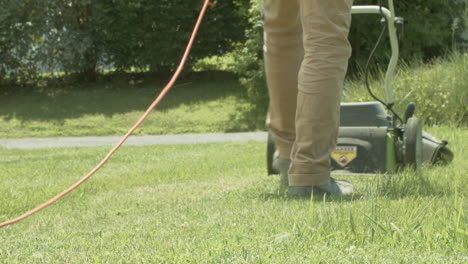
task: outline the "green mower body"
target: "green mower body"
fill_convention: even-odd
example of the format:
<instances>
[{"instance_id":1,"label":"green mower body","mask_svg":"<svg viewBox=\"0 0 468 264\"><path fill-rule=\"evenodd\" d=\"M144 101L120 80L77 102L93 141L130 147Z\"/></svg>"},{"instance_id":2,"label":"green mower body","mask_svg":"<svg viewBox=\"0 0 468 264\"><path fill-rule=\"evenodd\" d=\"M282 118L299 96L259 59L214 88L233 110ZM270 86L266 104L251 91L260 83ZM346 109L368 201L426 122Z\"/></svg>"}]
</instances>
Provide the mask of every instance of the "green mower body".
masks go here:
<instances>
[{"instance_id":1,"label":"green mower body","mask_svg":"<svg viewBox=\"0 0 468 264\"><path fill-rule=\"evenodd\" d=\"M418 169L424 164L449 163L453 158L453 154L447 147L447 141L439 141L429 134L422 131L419 119L411 117L404 127L395 127L390 124L391 117L387 115L383 105L378 102L366 102L364 103L342 103L341 108L341 115L339 132L336 149L332 153L330 158L332 173L343 174L358 174L395 173L399 168L410 167ZM271 135L269 135L267 149L267 166L269 174L277 174L272 165L274 154L276 149Z\"/></svg>"}]
</instances>

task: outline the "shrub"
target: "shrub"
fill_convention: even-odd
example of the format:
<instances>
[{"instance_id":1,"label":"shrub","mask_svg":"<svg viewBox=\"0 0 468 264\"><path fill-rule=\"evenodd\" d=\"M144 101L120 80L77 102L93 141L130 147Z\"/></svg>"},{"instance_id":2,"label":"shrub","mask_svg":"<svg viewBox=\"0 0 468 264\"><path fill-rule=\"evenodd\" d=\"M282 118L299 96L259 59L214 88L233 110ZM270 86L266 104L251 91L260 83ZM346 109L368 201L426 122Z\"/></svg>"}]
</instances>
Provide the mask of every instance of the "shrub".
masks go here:
<instances>
[{"instance_id":1,"label":"shrub","mask_svg":"<svg viewBox=\"0 0 468 264\"><path fill-rule=\"evenodd\" d=\"M61 0L57 1L25 0L0 0L0 77L15 77L32 78L38 74L51 72L78 73L82 79L93 79L98 65L104 68L116 68L122 70L136 68L153 71L166 72L174 69L178 62L186 45L202 3L200 0L151 1L147 0L102 0L98 1L84 0ZM195 60L206 56L225 53L231 49L231 43L245 41L243 32L246 23L245 10L247 0L236 0L232 1L218 1L214 7L209 9L190 57L189 64Z\"/></svg>"},{"instance_id":2,"label":"shrub","mask_svg":"<svg viewBox=\"0 0 468 264\"><path fill-rule=\"evenodd\" d=\"M171 71L177 66L199 12L201 1L196 0L154 1L135 0L131 1L117 0L104 0L97 3L96 8L101 11L96 16L96 26L100 31L99 41L103 43L105 57L119 69L128 69L132 67L147 68L151 71ZM244 23L241 9L242 5L242 0L235 1L218 1L214 7L208 10L190 57L189 63L206 56L225 53L230 50L232 42L243 41L244 37L243 33Z\"/></svg>"},{"instance_id":3,"label":"shrub","mask_svg":"<svg viewBox=\"0 0 468 264\"><path fill-rule=\"evenodd\" d=\"M421 63L403 64L395 78L394 85L395 108L399 114L403 114L405 108L408 103L412 102L416 103L416 116L422 118L423 122L428 125L445 124L449 123L464 126L468 125L467 106L468 108L468 91L467 87L468 79L468 54L455 52L445 58L438 58L431 62ZM359 102L372 100L361 81L351 81L346 83L344 100L350 102ZM384 94L383 81L384 75L382 71L379 78L371 82L371 87L373 91L379 98L384 99Z\"/></svg>"},{"instance_id":4,"label":"shrub","mask_svg":"<svg viewBox=\"0 0 468 264\"><path fill-rule=\"evenodd\" d=\"M417 115L421 117L426 124L431 124L454 123L458 125L468 125L468 117L467 113L468 107L468 54L463 54L456 52L445 59L439 58L433 62L415 67L404 66L397 78L395 84L396 96L403 99L401 105L405 105L412 101L416 103L417 109Z\"/></svg>"},{"instance_id":5,"label":"shrub","mask_svg":"<svg viewBox=\"0 0 468 264\"><path fill-rule=\"evenodd\" d=\"M34 11L37 7L36 1L32 0L12 1L4 0L0 0L1 7L0 10L0 80L3 81L6 76L14 80L22 78L26 76L35 74L34 68L32 62L34 59L34 53L31 49L31 46L38 41L35 34L39 29L37 21L41 19Z\"/></svg>"},{"instance_id":6,"label":"shrub","mask_svg":"<svg viewBox=\"0 0 468 264\"><path fill-rule=\"evenodd\" d=\"M247 127L239 128L232 128L235 130L244 129L252 130L259 129L263 129L265 125L265 117L269 99L266 85L263 58L263 52L262 48L263 38L261 20L262 15L257 0L250 0L251 7L248 10L249 23L245 31L247 40L242 44L238 44L233 54L235 61L235 71L240 77L240 82L245 89L246 96L251 105L245 105L237 111L237 115L232 118L242 120L242 122L233 122L238 123L248 124Z\"/></svg>"}]
</instances>

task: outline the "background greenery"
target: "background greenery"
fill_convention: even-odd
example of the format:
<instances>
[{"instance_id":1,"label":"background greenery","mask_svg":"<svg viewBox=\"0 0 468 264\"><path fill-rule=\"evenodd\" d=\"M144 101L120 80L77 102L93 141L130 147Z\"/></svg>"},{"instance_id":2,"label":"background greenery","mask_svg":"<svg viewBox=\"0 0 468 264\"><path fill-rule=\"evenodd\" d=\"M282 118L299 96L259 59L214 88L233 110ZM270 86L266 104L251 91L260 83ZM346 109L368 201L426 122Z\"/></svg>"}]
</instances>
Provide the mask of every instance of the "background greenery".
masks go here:
<instances>
[{"instance_id":1,"label":"background greenery","mask_svg":"<svg viewBox=\"0 0 468 264\"><path fill-rule=\"evenodd\" d=\"M146 89L144 93L149 102L153 90L158 90L179 59L202 1L196 0L187 1L107 0L100 1L78 0L49 1L29 0L0 0L3 8L0 8L0 90L3 94L0 114L3 118L1 132L6 137L27 136L32 130L34 135L99 134L118 134L113 125L103 126L98 130L89 128L88 122L108 122L122 116L106 113L98 119L95 115L103 111L89 112L97 107L89 105L78 111L70 102L71 97L98 105L87 93L91 90L102 96L98 103L107 109L115 109L130 104L135 116L142 108L142 100L128 95L142 87ZM223 131L235 131L264 129L264 121L268 100L263 67L261 14L257 0L237 0L233 1L219 1L209 10L185 72L185 83L197 82L194 72L207 71L230 71L236 75L217 77L214 84L207 84L212 80L208 79L192 87L190 83L183 89L185 94L198 97L202 101L224 89L236 98L236 104L218 101L218 105L228 105L222 118L213 118L215 126L195 125L187 129L160 130L146 129L147 133L206 132L213 128ZM395 1L397 14L406 18L407 22L400 36L401 51L400 70L395 85L397 109L402 112L407 103L413 101L418 105L418 114L428 124L452 123L467 125L467 56L457 50L457 35L467 24L468 2L430 0L426 1ZM375 15L354 16L350 35L353 51L345 92L345 101L358 101L371 100L361 83L363 65L381 29L380 17ZM372 62L371 76L373 91L382 96L382 72L390 54L386 38ZM31 103L18 108L14 100L15 94L28 97ZM33 115L43 114L49 118L31 118L21 112L33 113L28 107L38 110ZM123 86L130 88L125 98L115 98ZM354 4L378 4L376 0L356 0ZM168 118L189 124L193 124L186 117ZM64 132L65 124L72 125L72 131ZM63 114L73 112L72 117L65 118ZM31 125L36 129L24 128ZM232 79L239 78L239 84ZM35 120L31 124L25 120ZM178 97L185 98L181 92Z\"/></svg>"},{"instance_id":2,"label":"background greenery","mask_svg":"<svg viewBox=\"0 0 468 264\"><path fill-rule=\"evenodd\" d=\"M445 54L450 50L456 46L459 41L459 35L468 25L464 24L463 18L466 18L466 2L454 0L452 1L428 0L422 1L404 1L394 0L396 15L405 19L405 26L399 28L400 48L400 57L403 61L420 60L426 61ZM374 15L355 15L353 18L350 39L353 49L352 67L358 69L363 67L366 60L371 49L374 45L381 29L381 17ZM389 42L386 34L382 46L377 52L375 56L376 63L385 65L390 56L389 51ZM354 0L354 5L377 5L379 0ZM381 1L385 5L386 1Z\"/></svg>"},{"instance_id":3,"label":"background greenery","mask_svg":"<svg viewBox=\"0 0 468 264\"><path fill-rule=\"evenodd\" d=\"M78 81L95 80L97 72L102 72L109 69L146 71L166 75L173 69L180 57L202 3L201 0L150 1L146 0L105 0L99 1L77 0L44 1L40 0L0 0L0 77L5 85L5 78L23 84L46 73L58 74L73 73L78 75ZM396 9L399 15L405 17L408 22L401 36L402 50L402 59L407 60L416 58L427 60L444 54L448 47L454 46L466 20L466 4L462 1L449 1L429 0L427 1L396 1ZM210 9L203 24L189 63L208 56L224 54L229 51L238 49L258 60L262 57L258 50L250 51L256 45L256 49L260 48L261 38L254 36L252 31L261 19L257 5L257 0L236 0L232 1L216 1L216 5ZM370 15L355 17L350 35L350 39L353 46L353 56L351 60L351 70L360 69L381 28L380 16ZM383 48L378 51L376 58L377 65L384 62L388 56L387 49ZM356 0L354 4L377 4L378 0ZM250 67L242 67L242 58L238 70L242 74L250 75L246 71Z\"/></svg>"},{"instance_id":4,"label":"background greenery","mask_svg":"<svg viewBox=\"0 0 468 264\"><path fill-rule=\"evenodd\" d=\"M416 115L421 118L426 125L449 124L455 124L463 126L468 125L468 54L455 52L443 58L439 58L426 63L400 63L399 70L395 78L393 86L394 88L395 108L399 113L403 113L408 103L412 102L416 103ZM344 100L350 102L357 101L357 102L373 100L370 97L362 82L350 81L345 83ZM381 98L385 98L384 89L384 72L382 71L375 74L375 78L371 82L371 89Z\"/></svg>"},{"instance_id":5,"label":"background greenery","mask_svg":"<svg viewBox=\"0 0 468 264\"><path fill-rule=\"evenodd\" d=\"M16 82L23 83L43 73L74 73L79 75L78 81L94 80L97 71L106 69L129 70L134 68L166 75L178 62L187 42L203 2L198 0L151 1L147 0L105 0L101 1L77 0L44 1L40 0L0 0L0 79L8 78ZM245 23L242 4L245 0L234 1L220 1L211 9L205 19L195 46L191 55L190 62L207 55L221 54L230 49L232 43L244 40L243 30Z\"/></svg>"},{"instance_id":6,"label":"background greenery","mask_svg":"<svg viewBox=\"0 0 468 264\"><path fill-rule=\"evenodd\" d=\"M459 53L457 34L468 27L468 1L445 1L431 0L429 1L395 1L396 14L405 18L406 24L400 31L400 56L401 74L396 77L397 82L395 86L397 108L401 113L409 102L417 102L418 114L428 124L453 122L466 125L468 121L466 113L468 102L468 92L465 84L468 77L466 54ZM237 110L237 120L243 120L250 125L250 129L259 129L264 126L263 121L268 105L268 94L266 86L262 56L262 32L258 22L262 19L257 0L251 0L251 7L249 11L249 25L245 32L248 39L227 56L234 58L226 60L240 77L240 82L246 90L247 98L252 103ZM353 51L348 72L348 83L345 88L345 101L356 101L371 100L362 84L365 63L378 38L382 27L380 16L370 15L354 15L349 38L353 47ZM382 76L391 55L388 38L386 34L370 65L370 78L377 80L372 85L375 93L384 98L382 91L383 80ZM377 0L372 1L356 0L354 5L379 4ZM445 115L446 110L451 115Z\"/></svg>"},{"instance_id":7,"label":"background greenery","mask_svg":"<svg viewBox=\"0 0 468 264\"><path fill-rule=\"evenodd\" d=\"M51 85L44 81L40 87L24 89L0 89L0 138L106 135L122 135L142 114L165 84L158 78L136 75L131 77L124 75L112 77L112 81L106 80L78 85L60 83L60 90L57 83ZM223 72L199 72L184 76L149 117L145 123L134 133L139 135L189 133L224 132L265 130L266 95L245 92L243 84L252 82L240 82L236 74ZM431 63L410 66L402 65L394 83L395 88L396 108L401 115L409 102L415 102L417 106L416 115L424 120L425 126L447 124L464 127L468 125L467 107L468 103L468 54L455 53L445 59L439 59ZM343 100L348 102L372 101L361 81L349 78L346 82ZM379 96L383 96L383 74L378 74L371 82L371 87ZM254 85L248 92L260 92ZM259 87L263 87L261 78L257 78ZM233 60L220 58L222 62ZM251 71L260 74L264 71ZM256 98L264 100L261 104Z\"/></svg>"}]
</instances>

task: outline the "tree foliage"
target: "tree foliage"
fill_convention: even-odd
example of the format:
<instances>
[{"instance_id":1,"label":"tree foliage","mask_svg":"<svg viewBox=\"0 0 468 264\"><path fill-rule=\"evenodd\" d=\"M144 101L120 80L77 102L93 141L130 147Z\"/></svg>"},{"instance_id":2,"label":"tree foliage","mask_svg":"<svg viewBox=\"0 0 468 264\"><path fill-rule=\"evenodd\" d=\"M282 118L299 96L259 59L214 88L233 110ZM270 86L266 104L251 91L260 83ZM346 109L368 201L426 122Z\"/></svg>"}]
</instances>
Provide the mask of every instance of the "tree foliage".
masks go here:
<instances>
[{"instance_id":1,"label":"tree foliage","mask_svg":"<svg viewBox=\"0 0 468 264\"><path fill-rule=\"evenodd\" d=\"M399 29L400 55L400 59L407 61L416 59L429 60L445 54L456 40L455 36L463 30L463 24L455 24L458 19L463 17L464 3L460 1L453 0L449 1L431 0L417 0L415 1L394 1L396 13L396 15L405 19L405 25ZM382 28L381 17L376 15L354 15L349 39L353 48L353 55L351 59L351 65L361 64L366 59L374 45ZM389 42L384 38L382 47L377 52L375 56L377 63L385 64L390 56ZM355 0L354 5L378 5L379 0ZM380 1L385 4L387 1Z\"/></svg>"},{"instance_id":2,"label":"tree foliage","mask_svg":"<svg viewBox=\"0 0 468 264\"><path fill-rule=\"evenodd\" d=\"M58 72L79 74L80 79L93 79L97 69L109 67L124 70L135 68L163 72L172 70L180 58L192 30L203 1L199 0L124 0L56 0L52 1L30 0L0 0L0 77L7 77L14 80L25 80L33 78L41 73L51 73ZM208 12L189 62L208 55L221 54L231 48L231 43L243 41L246 22L243 10L246 0L237 0L233 1L219 1Z\"/></svg>"},{"instance_id":3,"label":"tree foliage","mask_svg":"<svg viewBox=\"0 0 468 264\"><path fill-rule=\"evenodd\" d=\"M31 34L38 31L37 22L40 16L32 10L37 8L35 0L15 1L1 0L0 15L0 77L4 77L8 73L11 77L16 79L18 76L33 73L34 53L32 47L39 42L35 34Z\"/></svg>"},{"instance_id":4,"label":"tree foliage","mask_svg":"<svg viewBox=\"0 0 468 264\"><path fill-rule=\"evenodd\" d=\"M173 70L177 63L186 45L196 19L202 1L186 0L159 1L139 0L128 1L124 0L101 0L97 5L100 12L96 16L96 22L101 31L99 41L105 44L105 55L109 62L114 63L117 68L124 69L131 67L148 68L153 71L158 70L162 71ZM210 10L202 26L191 56L192 61L198 58L210 55L221 54L229 50L232 42L243 40L243 31L245 24L238 8L238 1L218 1L214 8Z\"/></svg>"},{"instance_id":5,"label":"tree foliage","mask_svg":"<svg viewBox=\"0 0 468 264\"><path fill-rule=\"evenodd\" d=\"M21 81L33 79L43 73L75 73L82 79L92 80L99 69L116 68L120 70L139 69L165 73L174 69L186 44L203 0L45 0L0 0L0 78ZM239 46L238 71L243 77L246 84L250 78L263 78L258 65L248 64L261 61L261 34L257 34L257 22L261 19L256 0L233 0L231 1L217 1L215 7L209 10L190 58L189 63L206 56L223 54L234 46ZM457 31L461 30L461 26L455 22L464 10L462 1L417 0L413 1L395 1L397 13L408 21L401 39L401 54L403 59L409 60L415 58L429 59L443 54L454 42ZM381 27L379 16L372 15L354 16L350 39L354 49L351 64L358 68L367 56L376 39ZM376 55L376 63L385 63L389 55L388 49L381 48ZM378 0L355 0L355 4L377 4Z\"/></svg>"}]
</instances>

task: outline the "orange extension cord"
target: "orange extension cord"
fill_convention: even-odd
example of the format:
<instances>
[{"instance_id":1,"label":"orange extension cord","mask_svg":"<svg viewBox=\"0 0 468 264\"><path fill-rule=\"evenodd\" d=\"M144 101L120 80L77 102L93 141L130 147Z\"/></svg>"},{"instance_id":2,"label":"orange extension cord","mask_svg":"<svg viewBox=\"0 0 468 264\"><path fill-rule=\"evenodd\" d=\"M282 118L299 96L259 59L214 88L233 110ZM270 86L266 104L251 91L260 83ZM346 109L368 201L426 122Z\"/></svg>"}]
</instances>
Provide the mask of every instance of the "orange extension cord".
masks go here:
<instances>
[{"instance_id":1,"label":"orange extension cord","mask_svg":"<svg viewBox=\"0 0 468 264\"><path fill-rule=\"evenodd\" d=\"M208 6L214 6L209 0L205 0L204 4L201 10L190 39L187 46L184 54L178 67L173 76L165 87L136 123L110 151L99 164L84 177L74 184L48 201L14 219L1 223L0 224L0 228L16 223L32 215L49 206L75 189L87 180L99 170L111 157L121 146L127 139L144 121L150 113L159 103L172 87L179 76L184 66L189 54L199 28Z\"/></svg>"}]
</instances>

